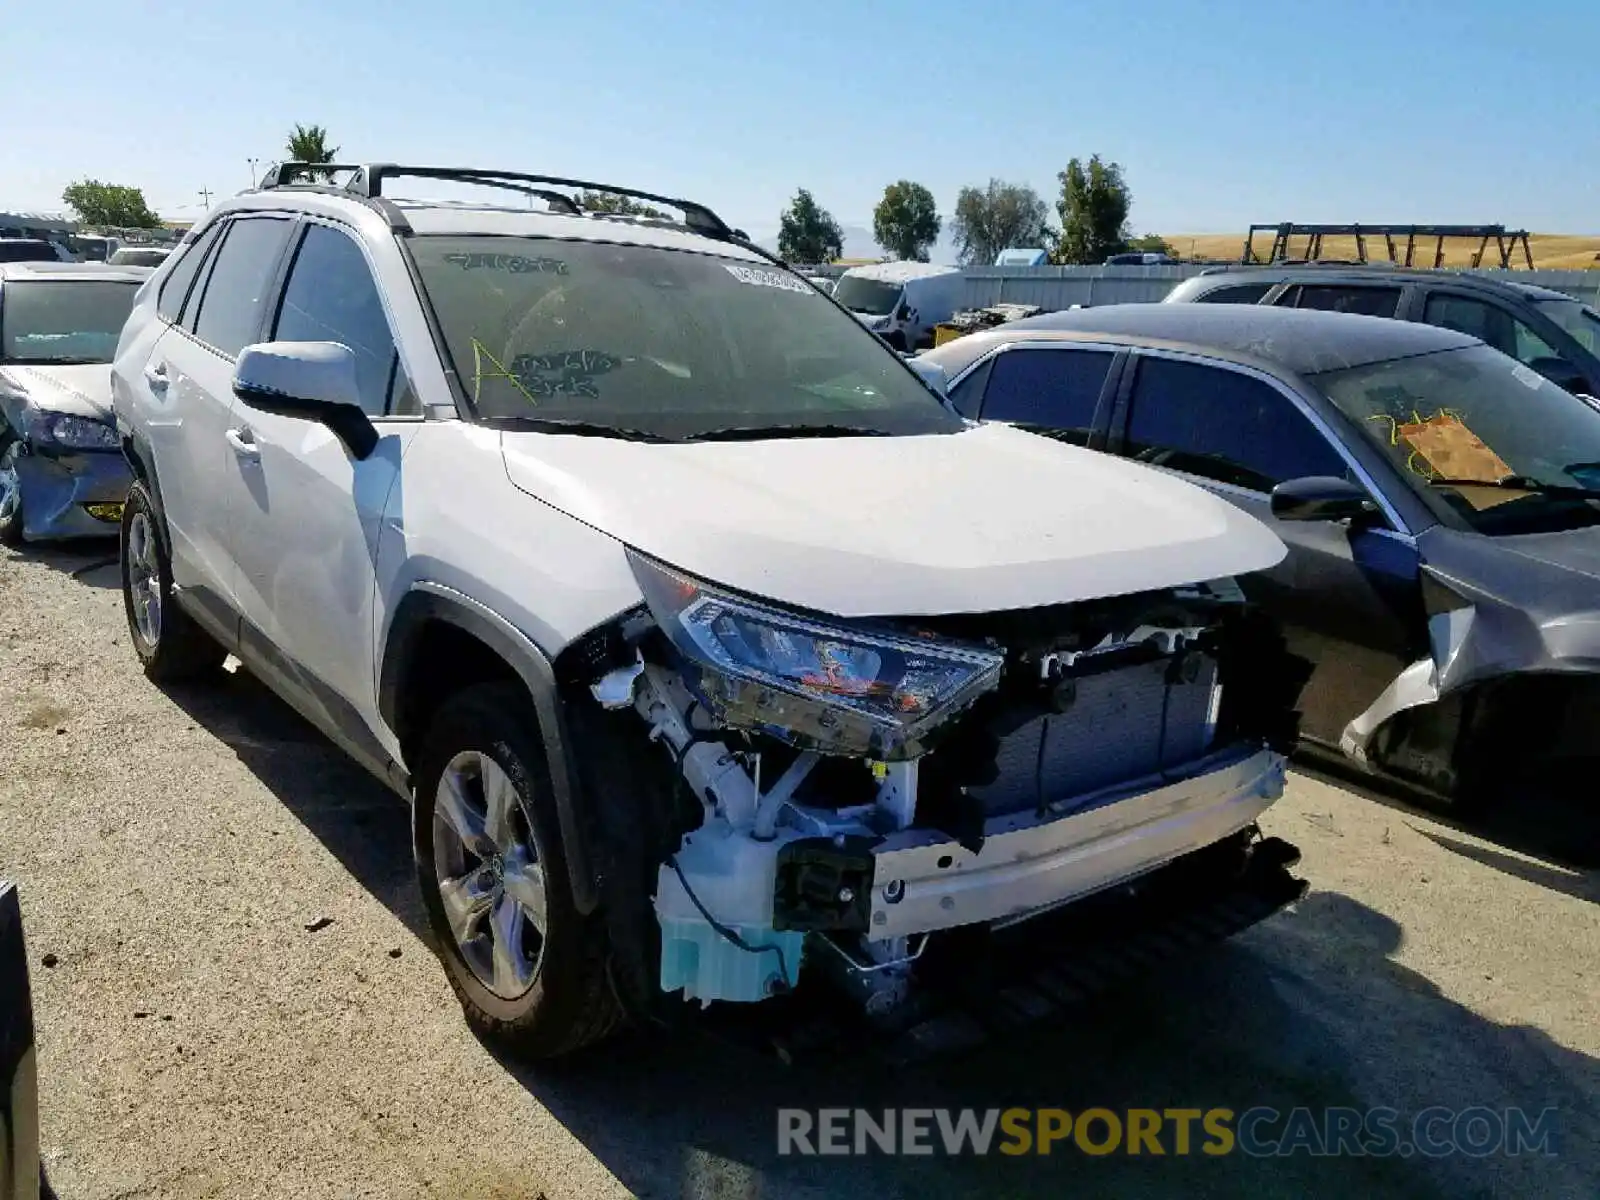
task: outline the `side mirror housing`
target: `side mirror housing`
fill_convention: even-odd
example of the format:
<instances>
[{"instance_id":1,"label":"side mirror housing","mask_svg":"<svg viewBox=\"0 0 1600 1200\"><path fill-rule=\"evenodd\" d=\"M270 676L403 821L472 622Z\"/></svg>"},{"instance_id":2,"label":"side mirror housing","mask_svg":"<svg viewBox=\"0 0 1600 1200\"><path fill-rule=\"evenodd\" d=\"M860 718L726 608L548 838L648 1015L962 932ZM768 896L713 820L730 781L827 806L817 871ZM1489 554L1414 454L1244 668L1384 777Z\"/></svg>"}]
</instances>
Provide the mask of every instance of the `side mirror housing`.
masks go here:
<instances>
[{"instance_id":1,"label":"side mirror housing","mask_svg":"<svg viewBox=\"0 0 1600 1200\"><path fill-rule=\"evenodd\" d=\"M1271 513L1277 519L1287 521L1349 520L1356 522L1367 520L1379 512L1378 506L1362 487L1343 478L1311 476L1286 481L1275 486L1271 493Z\"/></svg>"},{"instance_id":2,"label":"side mirror housing","mask_svg":"<svg viewBox=\"0 0 1600 1200\"><path fill-rule=\"evenodd\" d=\"M330 342L271 342L246 346L238 357L233 383L234 392L246 405L264 412L322 423L338 436L356 459L364 459L372 453L380 437L360 405L354 353L342 344Z\"/></svg>"},{"instance_id":3,"label":"side mirror housing","mask_svg":"<svg viewBox=\"0 0 1600 1200\"><path fill-rule=\"evenodd\" d=\"M908 356L905 361L930 389L942 398L947 398L949 381L947 372L942 366L915 356Z\"/></svg>"}]
</instances>

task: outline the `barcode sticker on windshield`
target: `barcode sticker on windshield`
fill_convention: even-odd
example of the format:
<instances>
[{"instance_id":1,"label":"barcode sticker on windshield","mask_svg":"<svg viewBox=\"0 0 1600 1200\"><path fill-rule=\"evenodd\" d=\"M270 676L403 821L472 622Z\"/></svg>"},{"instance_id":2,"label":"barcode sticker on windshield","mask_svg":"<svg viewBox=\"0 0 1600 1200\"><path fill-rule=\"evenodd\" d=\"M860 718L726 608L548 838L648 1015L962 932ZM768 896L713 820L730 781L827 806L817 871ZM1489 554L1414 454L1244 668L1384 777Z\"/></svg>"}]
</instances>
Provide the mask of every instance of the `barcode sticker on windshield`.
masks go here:
<instances>
[{"instance_id":1,"label":"barcode sticker on windshield","mask_svg":"<svg viewBox=\"0 0 1600 1200\"><path fill-rule=\"evenodd\" d=\"M764 270L731 264L724 264L726 270L736 279L743 283L755 286L767 287L804 294L818 294L810 285L798 279L777 271Z\"/></svg>"},{"instance_id":2,"label":"barcode sticker on windshield","mask_svg":"<svg viewBox=\"0 0 1600 1200\"><path fill-rule=\"evenodd\" d=\"M1517 364L1513 370L1513 377L1525 386L1531 390L1537 389L1544 380L1538 372L1523 364Z\"/></svg>"}]
</instances>

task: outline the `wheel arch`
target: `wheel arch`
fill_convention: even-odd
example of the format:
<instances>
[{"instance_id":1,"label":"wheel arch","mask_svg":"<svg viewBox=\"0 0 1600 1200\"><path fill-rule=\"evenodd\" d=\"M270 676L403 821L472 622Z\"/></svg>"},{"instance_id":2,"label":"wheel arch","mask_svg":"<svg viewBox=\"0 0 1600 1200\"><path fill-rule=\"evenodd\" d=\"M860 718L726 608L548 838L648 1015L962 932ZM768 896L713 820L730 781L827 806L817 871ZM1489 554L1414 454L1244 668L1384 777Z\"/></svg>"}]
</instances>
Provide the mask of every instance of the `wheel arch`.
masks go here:
<instances>
[{"instance_id":1,"label":"wheel arch","mask_svg":"<svg viewBox=\"0 0 1600 1200\"><path fill-rule=\"evenodd\" d=\"M420 675L438 660L429 650L442 644L476 658L465 665L520 681L529 694L546 759L550 784L577 909L587 916L598 903L598 885L592 868L593 856L578 811L581 787L554 666L540 648L508 620L471 597L443 585L420 582L404 595L396 609L384 644L377 693L379 715L395 734L408 765L427 718L444 694L427 695L432 705L412 702L429 685Z\"/></svg>"}]
</instances>

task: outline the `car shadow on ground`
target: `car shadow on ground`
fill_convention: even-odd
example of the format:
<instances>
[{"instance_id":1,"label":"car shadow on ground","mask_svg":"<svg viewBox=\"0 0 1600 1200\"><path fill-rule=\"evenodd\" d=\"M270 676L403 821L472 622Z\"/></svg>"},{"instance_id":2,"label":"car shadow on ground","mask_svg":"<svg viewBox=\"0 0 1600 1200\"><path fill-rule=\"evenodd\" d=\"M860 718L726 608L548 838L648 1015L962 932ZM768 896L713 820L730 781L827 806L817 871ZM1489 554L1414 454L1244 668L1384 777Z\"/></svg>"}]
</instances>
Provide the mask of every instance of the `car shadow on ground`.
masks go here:
<instances>
[{"instance_id":1,"label":"car shadow on ground","mask_svg":"<svg viewBox=\"0 0 1600 1200\"><path fill-rule=\"evenodd\" d=\"M564 1064L532 1066L496 1054L502 1065L636 1196L735 1200L862 1195L878 1197L1235 1196L1491 1197L1589 1195L1600 1172L1600 1064L1530 1027L1499 1025L1444 997L1430 980L1392 960L1405 934L1395 921L1344 895L1313 891L1295 907L1223 945L1165 964L1132 985L1031 1029L998 1034L979 1052L898 1070L840 1057L787 1064L746 1041L731 1041L712 1014L670 1041L635 1033ZM1198 1125L1188 1154L1179 1154L1170 1126L1162 1135L1166 1154L1088 1154L1068 1140L1045 1155L811 1157L779 1154L778 1111L785 1108L936 1109L1230 1109L1237 1115L1261 1106L1277 1109L1389 1106L1400 1111L1400 1133L1428 1107L1555 1110L1555 1155L1354 1156L1206 1154ZM410 864L409 816L406 807L242 669L217 685L168 692L195 720L224 742L365 888L418 934L427 936Z\"/></svg>"},{"instance_id":2,"label":"car shadow on ground","mask_svg":"<svg viewBox=\"0 0 1600 1200\"><path fill-rule=\"evenodd\" d=\"M1514 796L1477 814L1458 814L1428 800L1403 784L1367 775L1354 766L1322 755L1296 757L1295 768L1308 776L1355 793L1401 813L1409 814L1497 844L1503 848L1549 861L1577 873L1600 869L1600 804L1595 795L1600 766L1585 779L1581 768L1530 779ZM1472 848L1476 860L1539 884L1560 876L1561 872L1540 872L1535 866L1506 855L1497 856L1464 843L1434 838L1437 843L1456 852ZM1591 877L1587 891L1556 888L1592 899L1596 883Z\"/></svg>"},{"instance_id":3,"label":"car shadow on ground","mask_svg":"<svg viewBox=\"0 0 1600 1200\"><path fill-rule=\"evenodd\" d=\"M102 589L120 589L119 550L116 536L103 539L98 538L55 543L26 543L19 547L0 547L0 564L12 558L37 562L77 579L87 586Z\"/></svg>"},{"instance_id":4,"label":"car shadow on ground","mask_svg":"<svg viewBox=\"0 0 1600 1200\"><path fill-rule=\"evenodd\" d=\"M167 685L163 689L191 718L231 748L243 764L334 856L361 885L401 919L412 933L431 942L413 871L407 803L358 765L245 669L225 670L220 679L199 684Z\"/></svg>"}]
</instances>

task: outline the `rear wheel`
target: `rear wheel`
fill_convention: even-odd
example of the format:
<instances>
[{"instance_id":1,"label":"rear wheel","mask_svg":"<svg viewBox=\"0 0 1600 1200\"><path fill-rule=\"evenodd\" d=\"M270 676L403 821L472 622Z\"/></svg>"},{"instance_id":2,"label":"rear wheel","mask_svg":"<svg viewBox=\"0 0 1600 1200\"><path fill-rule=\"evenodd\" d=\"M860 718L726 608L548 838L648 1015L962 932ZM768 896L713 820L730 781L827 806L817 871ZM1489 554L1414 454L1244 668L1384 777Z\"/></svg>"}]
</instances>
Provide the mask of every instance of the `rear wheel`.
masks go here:
<instances>
[{"instance_id":1,"label":"rear wheel","mask_svg":"<svg viewBox=\"0 0 1600 1200\"><path fill-rule=\"evenodd\" d=\"M226 656L226 649L173 602L170 559L150 491L141 479L131 484L121 522L120 561L124 603L132 644L148 677L159 682L174 682L197 677L218 670Z\"/></svg>"},{"instance_id":2,"label":"rear wheel","mask_svg":"<svg viewBox=\"0 0 1600 1200\"><path fill-rule=\"evenodd\" d=\"M607 1035L619 1022L620 1010L606 973L607 939L600 915L581 916L573 898L541 744L525 691L516 684L488 684L472 686L444 702L425 736L415 778L414 822L419 884L447 977L474 1029L528 1058L550 1058L569 1053Z\"/></svg>"},{"instance_id":3,"label":"rear wheel","mask_svg":"<svg viewBox=\"0 0 1600 1200\"><path fill-rule=\"evenodd\" d=\"M0 544L17 545L21 543L23 532L23 496L18 461L21 455L22 442L7 428L0 424Z\"/></svg>"}]
</instances>

